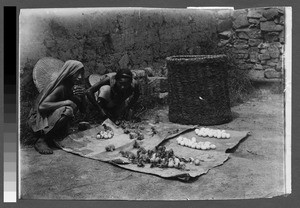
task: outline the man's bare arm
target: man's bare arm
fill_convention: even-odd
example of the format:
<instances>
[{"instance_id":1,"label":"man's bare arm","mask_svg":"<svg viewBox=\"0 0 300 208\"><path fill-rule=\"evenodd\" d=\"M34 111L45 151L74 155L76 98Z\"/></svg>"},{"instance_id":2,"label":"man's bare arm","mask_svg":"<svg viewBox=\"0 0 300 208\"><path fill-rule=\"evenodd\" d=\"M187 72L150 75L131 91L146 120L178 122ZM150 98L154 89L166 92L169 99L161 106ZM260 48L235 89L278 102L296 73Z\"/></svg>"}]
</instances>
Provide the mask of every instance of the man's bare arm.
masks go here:
<instances>
[{"instance_id":1,"label":"man's bare arm","mask_svg":"<svg viewBox=\"0 0 300 208\"><path fill-rule=\"evenodd\" d=\"M87 97L90 101L97 109L98 110L100 110L101 106L99 106L95 98L94 93L98 91L101 87L105 85L109 85L110 83L110 79L111 78L107 77L105 78L89 88L86 93Z\"/></svg>"}]
</instances>

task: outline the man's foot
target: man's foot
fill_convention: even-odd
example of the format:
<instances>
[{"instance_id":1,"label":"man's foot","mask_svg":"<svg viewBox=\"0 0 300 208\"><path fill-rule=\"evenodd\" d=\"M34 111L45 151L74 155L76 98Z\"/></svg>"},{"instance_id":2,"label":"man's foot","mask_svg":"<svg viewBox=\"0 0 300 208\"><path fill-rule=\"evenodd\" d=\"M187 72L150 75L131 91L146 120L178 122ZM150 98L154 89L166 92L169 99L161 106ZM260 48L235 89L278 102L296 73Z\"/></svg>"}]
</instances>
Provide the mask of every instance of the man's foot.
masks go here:
<instances>
[{"instance_id":1,"label":"man's foot","mask_svg":"<svg viewBox=\"0 0 300 208\"><path fill-rule=\"evenodd\" d=\"M50 148L46 142L45 138L39 138L36 142L34 146L36 150L37 151L41 154L53 154L53 150Z\"/></svg>"}]
</instances>

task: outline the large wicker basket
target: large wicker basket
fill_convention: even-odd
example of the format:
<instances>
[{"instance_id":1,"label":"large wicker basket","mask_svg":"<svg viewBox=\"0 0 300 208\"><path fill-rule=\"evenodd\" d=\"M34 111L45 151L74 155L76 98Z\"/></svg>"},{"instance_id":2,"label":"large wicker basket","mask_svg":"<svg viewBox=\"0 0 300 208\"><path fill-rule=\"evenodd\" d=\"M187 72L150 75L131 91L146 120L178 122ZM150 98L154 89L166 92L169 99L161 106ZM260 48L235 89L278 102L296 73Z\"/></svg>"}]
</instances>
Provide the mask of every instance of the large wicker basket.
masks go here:
<instances>
[{"instance_id":1,"label":"large wicker basket","mask_svg":"<svg viewBox=\"0 0 300 208\"><path fill-rule=\"evenodd\" d=\"M226 59L226 55L182 55L180 56L171 56L166 59L168 71L169 93L169 120L176 123L187 124L212 125L216 125L228 122L232 119L227 81L227 71L224 65Z\"/></svg>"}]
</instances>

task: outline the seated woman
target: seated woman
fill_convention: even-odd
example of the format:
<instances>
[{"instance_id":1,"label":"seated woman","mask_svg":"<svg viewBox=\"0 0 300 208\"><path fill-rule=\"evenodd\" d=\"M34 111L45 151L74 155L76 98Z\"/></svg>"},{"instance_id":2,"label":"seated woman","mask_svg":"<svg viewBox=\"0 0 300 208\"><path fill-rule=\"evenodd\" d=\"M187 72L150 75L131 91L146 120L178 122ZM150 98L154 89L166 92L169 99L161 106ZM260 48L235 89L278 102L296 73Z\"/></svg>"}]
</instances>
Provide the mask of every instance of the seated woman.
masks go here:
<instances>
[{"instance_id":1,"label":"seated woman","mask_svg":"<svg viewBox=\"0 0 300 208\"><path fill-rule=\"evenodd\" d=\"M80 61L70 60L65 62L58 77L53 81L41 92L36 101L34 106L30 112L28 123L31 128L39 138L37 140L35 144L35 149L42 154L52 154L53 152L48 143L60 137L65 136L69 128L70 123L74 117L74 114L78 109L83 112L85 111L85 90L80 83L82 82L84 75L84 66Z\"/></svg>"},{"instance_id":2,"label":"seated woman","mask_svg":"<svg viewBox=\"0 0 300 208\"><path fill-rule=\"evenodd\" d=\"M137 81L133 79L133 73L128 69L120 69L116 74L111 77L107 76L92 86L87 90L87 96L90 101L96 108L99 112L100 116L104 119L108 117L114 121L125 117L125 119L130 119L132 113L131 109L137 101L139 97L140 93L139 88Z\"/></svg>"}]
</instances>

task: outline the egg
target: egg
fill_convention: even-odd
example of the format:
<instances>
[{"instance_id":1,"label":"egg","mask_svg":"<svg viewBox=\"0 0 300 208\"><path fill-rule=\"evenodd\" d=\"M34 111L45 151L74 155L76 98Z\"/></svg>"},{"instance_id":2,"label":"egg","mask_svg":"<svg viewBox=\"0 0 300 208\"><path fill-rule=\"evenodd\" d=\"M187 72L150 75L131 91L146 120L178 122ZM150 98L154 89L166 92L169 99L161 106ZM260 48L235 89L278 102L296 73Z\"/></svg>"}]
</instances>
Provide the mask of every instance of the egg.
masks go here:
<instances>
[{"instance_id":1,"label":"egg","mask_svg":"<svg viewBox=\"0 0 300 208\"><path fill-rule=\"evenodd\" d=\"M202 130L199 131L199 136L202 136L204 133L204 131Z\"/></svg>"},{"instance_id":2,"label":"egg","mask_svg":"<svg viewBox=\"0 0 300 208\"><path fill-rule=\"evenodd\" d=\"M226 133L222 132L221 134L221 138L224 139L226 138Z\"/></svg>"},{"instance_id":3,"label":"egg","mask_svg":"<svg viewBox=\"0 0 300 208\"><path fill-rule=\"evenodd\" d=\"M227 140L228 139L230 138L230 134L228 132L226 135Z\"/></svg>"},{"instance_id":4,"label":"egg","mask_svg":"<svg viewBox=\"0 0 300 208\"><path fill-rule=\"evenodd\" d=\"M191 148L195 149L196 147L196 143L193 143L191 146Z\"/></svg>"},{"instance_id":5,"label":"egg","mask_svg":"<svg viewBox=\"0 0 300 208\"><path fill-rule=\"evenodd\" d=\"M194 144L196 142L196 138L194 137L192 137L191 140Z\"/></svg>"},{"instance_id":6,"label":"egg","mask_svg":"<svg viewBox=\"0 0 300 208\"><path fill-rule=\"evenodd\" d=\"M101 139L101 135L98 133L96 137L97 139Z\"/></svg>"},{"instance_id":7,"label":"egg","mask_svg":"<svg viewBox=\"0 0 300 208\"><path fill-rule=\"evenodd\" d=\"M201 149L201 147L199 143L197 143L195 147L197 149Z\"/></svg>"},{"instance_id":8,"label":"egg","mask_svg":"<svg viewBox=\"0 0 300 208\"><path fill-rule=\"evenodd\" d=\"M216 149L216 145L212 144L210 146L211 149Z\"/></svg>"},{"instance_id":9,"label":"egg","mask_svg":"<svg viewBox=\"0 0 300 208\"><path fill-rule=\"evenodd\" d=\"M216 138L220 139L221 137L221 133L219 131Z\"/></svg>"}]
</instances>

